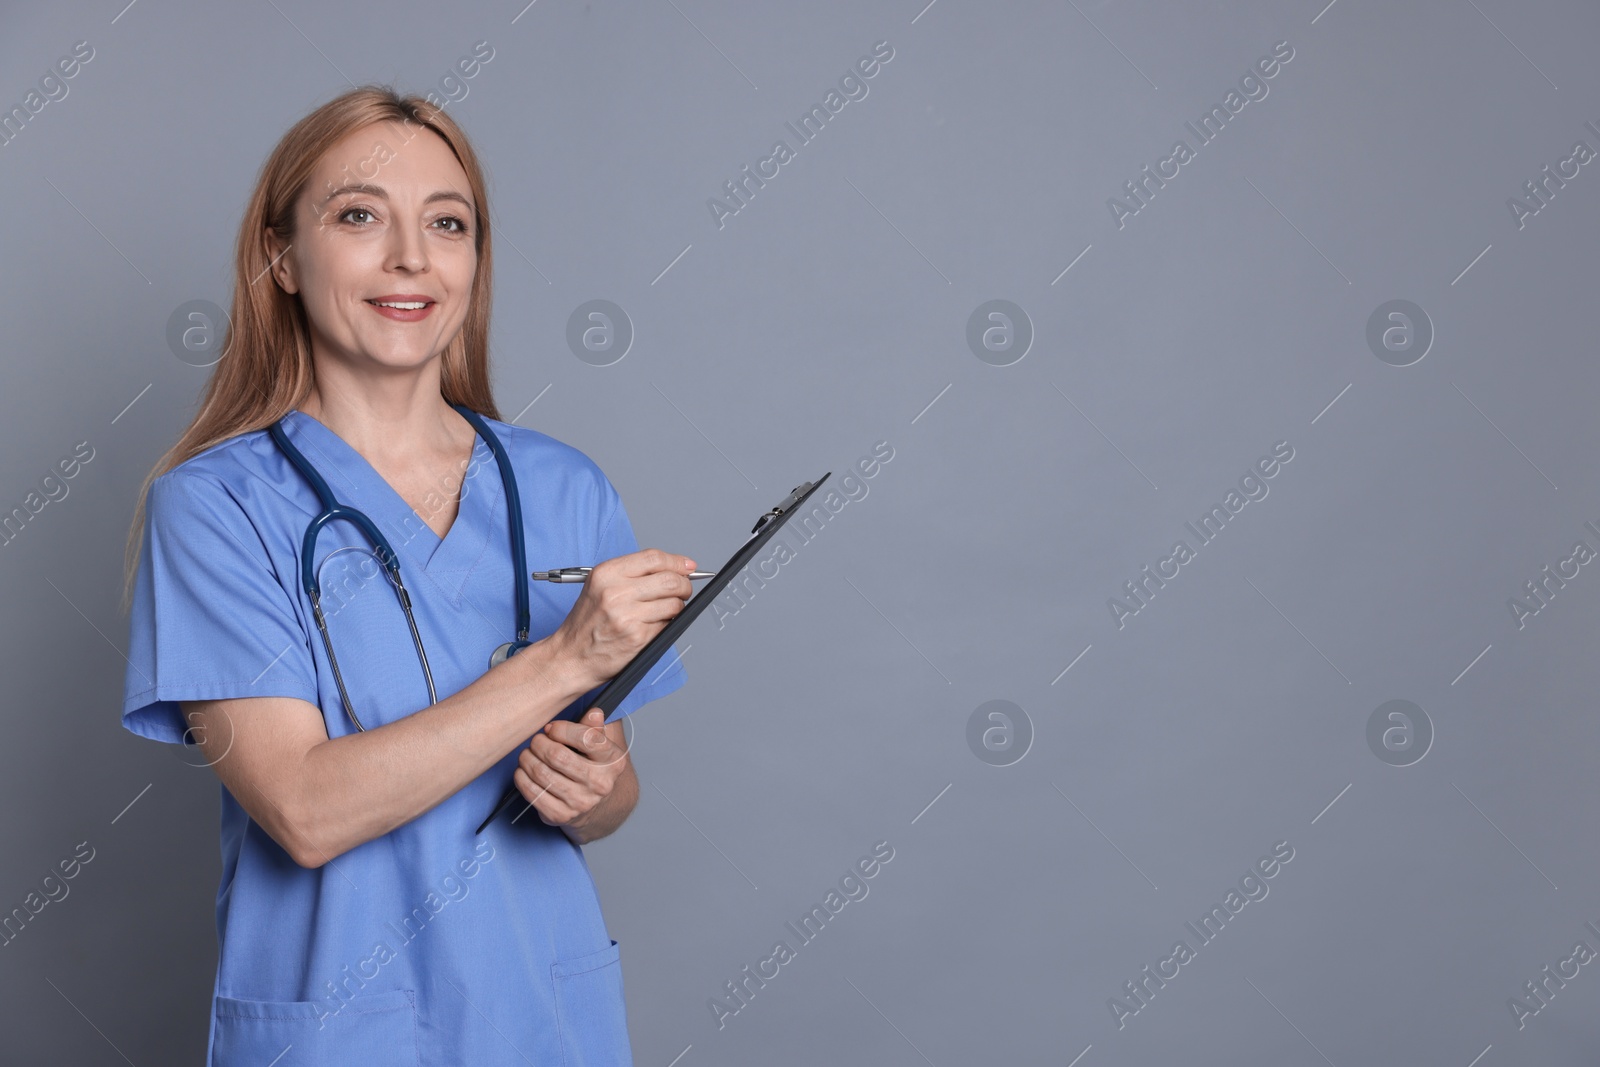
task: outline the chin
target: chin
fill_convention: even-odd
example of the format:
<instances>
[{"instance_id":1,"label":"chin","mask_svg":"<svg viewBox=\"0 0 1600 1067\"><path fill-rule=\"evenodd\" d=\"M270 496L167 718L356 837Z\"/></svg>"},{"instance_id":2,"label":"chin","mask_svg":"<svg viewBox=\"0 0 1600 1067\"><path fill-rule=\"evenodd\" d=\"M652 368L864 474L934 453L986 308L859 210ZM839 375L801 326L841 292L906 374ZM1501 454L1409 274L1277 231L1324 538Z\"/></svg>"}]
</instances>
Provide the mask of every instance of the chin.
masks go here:
<instances>
[{"instance_id":1,"label":"chin","mask_svg":"<svg viewBox=\"0 0 1600 1067\"><path fill-rule=\"evenodd\" d=\"M425 365L431 360L443 354L443 346L437 351L423 349L413 350L409 349L401 350L391 349L368 352L368 359L386 369L398 371L416 369Z\"/></svg>"}]
</instances>

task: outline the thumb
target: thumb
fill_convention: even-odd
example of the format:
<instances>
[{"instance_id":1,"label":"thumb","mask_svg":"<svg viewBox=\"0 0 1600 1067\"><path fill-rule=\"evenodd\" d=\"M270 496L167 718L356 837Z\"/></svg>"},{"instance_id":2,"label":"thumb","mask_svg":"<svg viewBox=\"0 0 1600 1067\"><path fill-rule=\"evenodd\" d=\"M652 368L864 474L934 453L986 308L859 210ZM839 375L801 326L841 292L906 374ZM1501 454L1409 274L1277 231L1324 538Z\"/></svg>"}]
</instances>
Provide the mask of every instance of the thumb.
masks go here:
<instances>
[{"instance_id":1,"label":"thumb","mask_svg":"<svg viewBox=\"0 0 1600 1067\"><path fill-rule=\"evenodd\" d=\"M605 741L605 735L600 728L604 721L604 712L597 708L591 708L583 717L583 722L586 728L583 739L584 744L591 749L598 747Z\"/></svg>"}]
</instances>

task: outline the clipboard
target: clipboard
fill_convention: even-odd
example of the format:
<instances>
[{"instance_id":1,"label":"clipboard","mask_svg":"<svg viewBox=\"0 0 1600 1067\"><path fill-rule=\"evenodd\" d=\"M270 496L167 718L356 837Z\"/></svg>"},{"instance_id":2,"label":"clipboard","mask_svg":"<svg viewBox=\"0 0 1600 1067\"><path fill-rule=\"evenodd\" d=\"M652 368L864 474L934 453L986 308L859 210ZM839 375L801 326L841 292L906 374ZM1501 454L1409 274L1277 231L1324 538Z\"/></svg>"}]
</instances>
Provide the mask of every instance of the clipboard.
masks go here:
<instances>
[{"instance_id":1,"label":"clipboard","mask_svg":"<svg viewBox=\"0 0 1600 1067\"><path fill-rule=\"evenodd\" d=\"M750 534L733 555L644 648L591 699L579 698L553 718L575 722L591 708L599 707L608 717L698 616L709 606L773 536L804 504L826 480L831 470L813 482L803 482L778 504L759 517ZM479 834L520 795L514 784L508 786L494 809L474 832Z\"/></svg>"}]
</instances>

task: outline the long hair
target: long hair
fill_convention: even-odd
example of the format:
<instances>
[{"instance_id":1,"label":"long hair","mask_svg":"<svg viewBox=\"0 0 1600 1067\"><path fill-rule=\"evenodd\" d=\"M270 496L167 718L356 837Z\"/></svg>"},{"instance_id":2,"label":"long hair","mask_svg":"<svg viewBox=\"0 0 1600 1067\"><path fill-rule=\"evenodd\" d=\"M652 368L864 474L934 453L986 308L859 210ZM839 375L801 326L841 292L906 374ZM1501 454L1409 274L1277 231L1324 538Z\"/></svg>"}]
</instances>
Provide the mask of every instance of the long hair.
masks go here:
<instances>
[{"instance_id":1,"label":"long hair","mask_svg":"<svg viewBox=\"0 0 1600 1067\"><path fill-rule=\"evenodd\" d=\"M269 227L287 246L295 239L297 205L325 151L354 131L385 120L402 123L409 139L427 129L444 139L465 171L475 204L476 272L464 322L441 356L441 393L446 402L462 404L486 417L498 419L488 370L488 335L492 289L492 252L486 184L480 164L464 132L448 115L419 96L399 94L391 87L367 85L338 96L306 115L283 136L264 164L240 225L235 249L230 317L223 339L221 357L207 383L194 419L141 483L126 549L122 611L127 612L141 551L149 487L156 478L198 454L236 435L268 427L306 399L315 381L308 323L300 295L288 293L267 276L272 263L265 234Z\"/></svg>"}]
</instances>

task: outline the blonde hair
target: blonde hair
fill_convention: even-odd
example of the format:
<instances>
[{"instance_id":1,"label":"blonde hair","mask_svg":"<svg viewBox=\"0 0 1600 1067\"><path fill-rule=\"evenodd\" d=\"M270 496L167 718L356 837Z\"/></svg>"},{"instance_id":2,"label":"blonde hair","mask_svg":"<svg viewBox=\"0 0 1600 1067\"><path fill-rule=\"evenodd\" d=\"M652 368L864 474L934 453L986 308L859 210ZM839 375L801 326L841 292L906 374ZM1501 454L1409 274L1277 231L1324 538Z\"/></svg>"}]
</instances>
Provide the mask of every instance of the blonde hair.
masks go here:
<instances>
[{"instance_id":1,"label":"blonde hair","mask_svg":"<svg viewBox=\"0 0 1600 1067\"><path fill-rule=\"evenodd\" d=\"M465 171L476 208L474 225L477 266L465 321L440 358L441 393L446 402L462 404L486 417L499 419L488 370L488 335L492 289L492 248L485 176L463 130L448 116L421 96L401 95L391 87L369 85L354 89L309 112L282 137L264 164L239 227L235 251L230 319L222 341L222 356L205 387L197 414L174 445L162 456L140 486L125 555L123 611L128 610L141 551L148 493L153 480L194 456L234 436L269 426L305 400L315 380L307 319L301 299L271 281L260 286L272 264L265 232L270 228L286 245L294 242L296 207L324 153L353 131L388 120L404 124L410 137L427 128L446 142Z\"/></svg>"}]
</instances>

